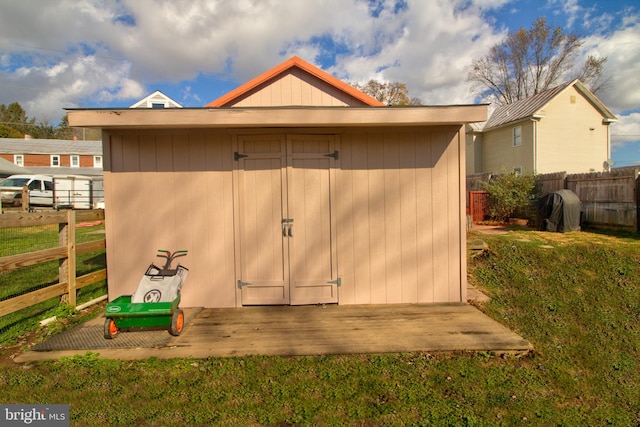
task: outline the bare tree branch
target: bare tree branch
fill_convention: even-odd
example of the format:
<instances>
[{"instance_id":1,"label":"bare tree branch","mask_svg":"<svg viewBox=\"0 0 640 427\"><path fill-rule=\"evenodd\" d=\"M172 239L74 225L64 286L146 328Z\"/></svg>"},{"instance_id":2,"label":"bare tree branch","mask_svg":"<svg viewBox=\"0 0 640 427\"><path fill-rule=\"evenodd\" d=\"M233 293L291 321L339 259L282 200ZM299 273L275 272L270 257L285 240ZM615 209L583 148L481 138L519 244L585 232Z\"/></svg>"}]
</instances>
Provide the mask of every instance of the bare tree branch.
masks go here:
<instances>
[{"instance_id":1,"label":"bare tree branch","mask_svg":"<svg viewBox=\"0 0 640 427\"><path fill-rule=\"evenodd\" d=\"M505 105L534 95L561 83L563 79L568 79L568 74L575 66L575 57L583 43L578 36L572 33L566 34L561 27L551 28L543 16L534 20L529 30L522 28L515 32L510 33L504 41L492 47L487 55L478 59L474 59L467 80L472 82L474 93L484 99L493 100L500 105ZM607 59L589 56L577 77L587 86L597 90L603 88L604 63Z\"/></svg>"},{"instance_id":2,"label":"bare tree branch","mask_svg":"<svg viewBox=\"0 0 640 427\"><path fill-rule=\"evenodd\" d=\"M404 83L396 82L380 82L373 79L364 84L352 84L355 88L371 96L386 105L400 106L407 105L421 105L421 101L417 98L410 98L407 87Z\"/></svg>"}]
</instances>

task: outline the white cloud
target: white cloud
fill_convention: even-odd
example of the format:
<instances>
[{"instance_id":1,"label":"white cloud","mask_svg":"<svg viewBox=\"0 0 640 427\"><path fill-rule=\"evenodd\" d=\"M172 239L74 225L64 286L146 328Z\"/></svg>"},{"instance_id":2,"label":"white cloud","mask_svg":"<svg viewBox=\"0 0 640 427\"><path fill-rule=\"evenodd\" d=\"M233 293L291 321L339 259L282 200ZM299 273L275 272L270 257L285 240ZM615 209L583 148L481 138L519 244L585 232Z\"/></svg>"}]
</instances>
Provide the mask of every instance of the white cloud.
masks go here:
<instances>
[{"instance_id":1,"label":"white cloud","mask_svg":"<svg viewBox=\"0 0 640 427\"><path fill-rule=\"evenodd\" d=\"M22 67L11 75L0 73L3 97L7 99L5 104L18 100L31 118L35 116L40 120L47 120L51 122L57 122L64 114L63 107L79 107L83 99L89 96L93 97L93 106L100 102L106 102L116 99L126 100L144 95L144 89L141 84L128 78L130 71L130 64L121 63L114 66L113 61L106 61L93 56L83 57L78 56L73 58L69 57L65 61L49 66L40 66Z\"/></svg>"},{"instance_id":2,"label":"white cloud","mask_svg":"<svg viewBox=\"0 0 640 427\"><path fill-rule=\"evenodd\" d=\"M395 1L383 1L376 5L362 0L301 1L297 0L175 1L133 0L90 2L40 0L18 3L4 10L0 22L3 32L0 36L0 49L21 55L13 59L26 63L21 71L2 69L3 78L13 80L14 89L24 86L39 87L38 92L15 90L5 93L1 102L18 99L49 114L63 106L75 105L86 99L93 105L140 94L144 85L154 82L178 82L192 79L199 75L215 75L243 82L295 54L317 64L325 51L321 40L332 40L343 54L338 54L333 69L340 77L352 80L365 80L373 77L406 82L412 95L431 103L468 99L468 89L464 83L470 56L496 42L500 37L482 19L482 10L504 4L507 0L490 0L439 2L409 0L406 8L398 7ZM45 108L45 101L67 103ZM84 60L76 56L82 51L89 54ZM46 85L42 79L45 73L50 78ZM448 90L442 90L444 85L451 85ZM71 84L78 79L82 84Z\"/></svg>"},{"instance_id":3,"label":"white cloud","mask_svg":"<svg viewBox=\"0 0 640 427\"><path fill-rule=\"evenodd\" d=\"M409 9L405 14L388 18L392 24L387 32L387 41L377 53L364 57L346 55L336 67L337 74L346 76L353 80L362 81L374 78L390 81L398 81L406 83L411 95L419 98L426 104L439 104L469 102L473 101L466 79L471 60L501 40L505 33L496 33L482 18L482 7L470 3L466 9L461 8L462 2L447 3L414 1L409 3ZM374 71L382 65L386 66L381 72ZM501 4L493 1L492 6Z\"/></svg>"},{"instance_id":4,"label":"white cloud","mask_svg":"<svg viewBox=\"0 0 640 427\"><path fill-rule=\"evenodd\" d=\"M619 121L611 126L611 144L612 158L617 159L615 166L620 167L635 165L640 165L640 112L637 112L619 116Z\"/></svg>"},{"instance_id":5,"label":"white cloud","mask_svg":"<svg viewBox=\"0 0 640 427\"><path fill-rule=\"evenodd\" d=\"M59 63L54 66L50 68L45 71L46 75L50 78L54 78L58 75L64 73L68 67L68 64L64 63Z\"/></svg>"},{"instance_id":6,"label":"white cloud","mask_svg":"<svg viewBox=\"0 0 640 427\"><path fill-rule=\"evenodd\" d=\"M61 117L63 107L97 107L120 100L125 107L150 92L146 87L159 83L185 83L178 93L186 100L209 102L210 93L195 93L194 79L199 76L241 83L276 65L294 54L316 64L331 62L328 71L347 81L364 81L373 78L407 83L410 94L430 105L473 102L466 79L471 60L482 55L505 36L505 27L498 28L485 17L487 11L519 4L509 0L407 0L406 5L394 0L381 0L373 3L367 0L194 0L190 1L124 0L81 1L73 0L31 0L4 5L0 21L0 103L21 102L31 116ZM637 15L631 10L620 29L608 35L598 33L587 40L585 51L609 57L608 66L614 71L612 92L602 100L618 112L638 107L640 64ZM577 16L581 2L572 0L565 11ZM327 48L329 39L334 45Z\"/></svg>"},{"instance_id":7,"label":"white cloud","mask_svg":"<svg viewBox=\"0 0 640 427\"><path fill-rule=\"evenodd\" d=\"M586 38L584 48L585 56L590 54L607 57L606 67L609 78L609 84L602 94L598 94L599 98L613 110L620 112L640 108L640 60L640 24L637 20L629 19L626 26L608 35L598 34Z\"/></svg>"},{"instance_id":8,"label":"white cloud","mask_svg":"<svg viewBox=\"0 0 640 427\"><path fill-rule=\"evenodd\" d=\"M625 115L618 116L618 122L611 125L611 137L613 145L621 145L627 143L640 141L640 112L636 112Z\"/></svg>"}]
</instances>

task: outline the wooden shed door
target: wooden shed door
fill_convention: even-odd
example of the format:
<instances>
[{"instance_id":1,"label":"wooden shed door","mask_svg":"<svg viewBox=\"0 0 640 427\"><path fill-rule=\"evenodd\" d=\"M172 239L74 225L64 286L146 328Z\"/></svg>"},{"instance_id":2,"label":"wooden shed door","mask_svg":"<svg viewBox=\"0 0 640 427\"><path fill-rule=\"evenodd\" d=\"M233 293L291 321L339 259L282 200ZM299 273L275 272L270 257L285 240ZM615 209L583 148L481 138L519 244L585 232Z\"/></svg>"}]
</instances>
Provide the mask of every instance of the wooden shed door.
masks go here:
<instances>
[{"instance_id":1,"label":"wooden shed door","mask_svg":"<svg viewBox=\"0 0 640 427\"><path fill-rule=\"evenodd\" d=\"M238 173L238 199L239 241L240 277L238 284L242 290L242 305L261 304L289 304L289 290L284 274L288 261L287 249L283 244L283 238L280 224L286 209L286 196L282 190L286 188L286 170L285 139L277 136L249 136L239 138L239 149L247 158L239 158L240 166Z\"/></svg>"},{"instance_id":2,"label":"wooden shed door","mask_svg":"<svg viewBox=\"0 0 640 427\"><path fill-rule=\"evenodd\" d=\"M238 137L239 182L238 191L239 216L239 231L240 285L243 305L300 304L334 303L338 301L335 259L335 230L331 210L333 164L337 159L327 155L334 154L334 137L330 135L258 135Z\"/></svg>"}]
</instances>

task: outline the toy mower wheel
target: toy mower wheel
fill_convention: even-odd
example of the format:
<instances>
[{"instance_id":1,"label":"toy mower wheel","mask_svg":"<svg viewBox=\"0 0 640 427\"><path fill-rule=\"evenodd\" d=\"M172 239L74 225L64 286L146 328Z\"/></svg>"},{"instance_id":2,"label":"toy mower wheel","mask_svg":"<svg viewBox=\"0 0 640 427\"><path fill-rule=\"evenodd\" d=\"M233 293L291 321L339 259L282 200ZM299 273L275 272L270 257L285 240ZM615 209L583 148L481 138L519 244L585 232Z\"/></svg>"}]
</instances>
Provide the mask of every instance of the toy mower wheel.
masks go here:
<instances>
[{"instance_id":1,"label":"toy mower wheel","mask_svg":"<svg viewBox=\"0 0 640 427\"><path fill-rule=\"evenodd\" d=\"M104 328L104 338L107 339L111 339L115 338L118 334L119 330L115 322L112 318L107 318L105 319Z\"/></svg>"},{"instance_id":2,"label":"toy mower wheel","mask_svg":"<svg viewBox=\"0 0 640 427\"><path fill-rule=\"evenodd\" d=\"M184 327L184 315L183 310L179 309L174 312L172 316L171 323L169 331L171 335L176 336L180 335Z\"/></svg>"}]
</instances>

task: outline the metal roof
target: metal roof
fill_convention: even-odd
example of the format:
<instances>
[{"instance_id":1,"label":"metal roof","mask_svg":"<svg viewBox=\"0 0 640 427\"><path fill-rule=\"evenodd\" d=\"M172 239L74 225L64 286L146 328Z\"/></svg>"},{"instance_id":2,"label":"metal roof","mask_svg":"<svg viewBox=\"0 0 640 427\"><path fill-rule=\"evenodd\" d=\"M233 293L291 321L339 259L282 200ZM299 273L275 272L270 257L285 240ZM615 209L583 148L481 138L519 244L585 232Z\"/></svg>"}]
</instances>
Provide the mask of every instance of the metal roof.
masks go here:
<instances>
[{"instance_id":1,"label":"metal roof","mask_svg":"<svg viewBox=\"0 0 640 427\"><path fill-rule=\"evenodd\" d=\"M545 107L550 101L563 91L569 87L573 87L589 101L602 115L606 119L615 121L617 119L605 105L577 79L539 93L533 96L499 107L492 113L483 129L484 131L507 124L530 118Z\"/></svg>"},{"instance_id":2,"label":"metal roof","mask_svg":"<svg viewBox=\"0 0 640 427\"><path fill-rule=\"evenodd\" d=\"M5 154L52 154L65 155L69 154L82 155L102 155L102 141L82 141L51 139L33 139L11 138L0 138L0 153Z\"/></svg>"},{"instance_id":3,"label":"metal roof","mask_svg":"<svg viewBox=\"0 0 640 427\"><path fill-rule=\"evenodd\" d=\"M498 107L491 115L484 128L486 130L500 126L511 122L515 122L532 116L565 88L568 86L568 83L539 93L533 96L513 102L513 103Z\"/></svg>"}]
</instances>

